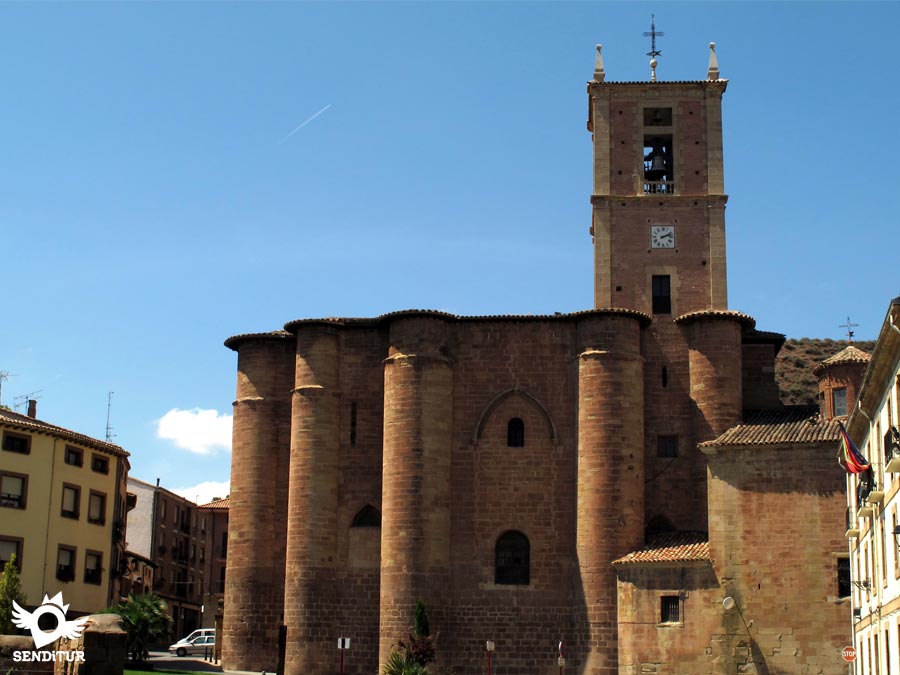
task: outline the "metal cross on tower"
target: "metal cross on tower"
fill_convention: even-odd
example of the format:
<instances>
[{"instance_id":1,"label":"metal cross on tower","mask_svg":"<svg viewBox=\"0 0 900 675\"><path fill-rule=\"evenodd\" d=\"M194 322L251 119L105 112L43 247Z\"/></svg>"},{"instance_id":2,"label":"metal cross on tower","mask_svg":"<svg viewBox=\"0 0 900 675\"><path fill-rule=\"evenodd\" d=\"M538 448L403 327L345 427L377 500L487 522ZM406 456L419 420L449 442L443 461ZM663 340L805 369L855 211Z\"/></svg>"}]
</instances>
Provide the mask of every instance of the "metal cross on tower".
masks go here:
<instances>
[{"instance_id":1,"label":"metal cross on tower","mask_svg":"<svg viewBox=\"0 0 900 675\"><path fill-rule=\"evenodd\" d=\"M848 337L848 342L852 342L852 337L853 339L854 333L853 328L858 327L859 324L855 323L851 323L849 315L845 324L840 324L839 327L846 328Z\"/></svg>"},{"instance_id":2,"label":"metal cross on tower","mask_svg":"<svg viewBox=\"0 0 900 675\"><path fill-rule=\"evenodd\" d=\"M664 32L656 31L655 26L655 15L651 14L651 31L642 33L643 37L651 37L651 51L646 54L652 58L655 58L661 55L661 51L656 49L656 38L664 36Z\"/></svg>"}]
</instances>

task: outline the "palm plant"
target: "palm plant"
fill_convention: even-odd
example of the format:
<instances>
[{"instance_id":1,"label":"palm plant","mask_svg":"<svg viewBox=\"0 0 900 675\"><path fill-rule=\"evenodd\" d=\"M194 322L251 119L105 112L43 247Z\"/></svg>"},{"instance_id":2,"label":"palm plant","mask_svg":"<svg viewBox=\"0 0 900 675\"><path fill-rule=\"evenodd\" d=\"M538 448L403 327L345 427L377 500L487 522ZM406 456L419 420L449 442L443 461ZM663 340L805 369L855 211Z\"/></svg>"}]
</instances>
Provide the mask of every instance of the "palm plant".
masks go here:
<instances>
[{"instance_id":1,"label":"palm plant","mask_svg":"<svg viewBox=\"0 0 900 675\"><path fill-rule=\"evenodd\" d=\"M127 633L127 643L128 653L132 661L141 662L148 658L147 645L167 635L172 623L172 619L167 613L167 604L161 597L151 594L145 594L137 595L131 594L127 599L104 611L117 614L122 618L123 625Z\"/></svg>"}]
</instances>

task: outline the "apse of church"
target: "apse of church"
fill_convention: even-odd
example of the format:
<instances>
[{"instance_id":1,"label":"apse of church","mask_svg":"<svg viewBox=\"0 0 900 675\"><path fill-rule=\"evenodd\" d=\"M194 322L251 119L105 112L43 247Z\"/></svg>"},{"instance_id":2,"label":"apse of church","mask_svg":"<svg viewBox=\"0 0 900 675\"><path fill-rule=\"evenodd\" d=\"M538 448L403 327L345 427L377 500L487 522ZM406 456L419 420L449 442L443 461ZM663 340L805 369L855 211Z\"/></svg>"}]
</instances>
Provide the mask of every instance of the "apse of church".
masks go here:
<instances>
[{"instance_id":1,"label":"apse of church","mask_svg":"<svg viewBox=\"0 0 900 675\"><path fill-rule=\"evenodd\" d=\"M723 81L711 46L706 80L667 82L639 82L607 82L599 46L594 76L587 86L594 164L591 237L595 255L595 308L553 316L457 316L429 310L405 310L373 318L299 319L279 331L234 336L225 343L238 354L222 663L230 670L274 670L282 626L286 627L285 670L290 675L332 673L338 636L353 638L345 672L373 675L410 628L417 600L425 604L437 646L437 667L453 667L458 675L481 673L486 639L495 642L495 674L557 673L558 641L567 644L566 672L592 675L639 672L646 659L636 654L630 626L643 599L651 598L656 626L657 586L622 581L637 563L629 557L664 537L689 543L690 555L650 577L690 578L706 604L700 611L677 589L665 615L691 628L683 649L706 655L714 633L730 630L721 608L720 578L711 555L708 455L699 446L741 424L744 408L780 407L772 365L784 336L756 331L753 318L727 308L722 127ZM711 671L724 662L737 671L740 657L707 657ZM625 630L630 651L623 656L619 638ZM662 647L646 658L669 659Z\"/></svg>"}]
</instances>

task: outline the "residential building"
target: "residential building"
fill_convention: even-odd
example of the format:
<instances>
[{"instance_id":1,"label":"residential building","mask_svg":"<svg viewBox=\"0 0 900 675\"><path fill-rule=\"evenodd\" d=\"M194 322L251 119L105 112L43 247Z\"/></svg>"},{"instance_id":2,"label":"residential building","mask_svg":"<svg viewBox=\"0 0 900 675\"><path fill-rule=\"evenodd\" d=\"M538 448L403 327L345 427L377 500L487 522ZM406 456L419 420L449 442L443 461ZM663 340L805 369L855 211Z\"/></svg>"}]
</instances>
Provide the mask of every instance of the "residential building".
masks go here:
<instances>
[{"instance_id":1,"label":"residential building","mask_svg":"<svg viewBox=\"0 0 900 675\"><path fill-rule=\"evenodd\" d=\"M122 580L122 593L123 599L132 594L137 595L154 593L153 579L157 564L147 557L127 550L125 556L127 570Z\"/></svg>"},{"instance_id":2,"label":"residential building","mask_svg":"<svg viewBox=\"0 0 900 675\"><path fill-rule=\"evenodd\" d=\"M406 310L371 318L305 318L287 323L282 330L236 335L225 342L237 355L222 663L227 670L274 670L284 626L287 675L324 675L333 671L336 639L351 636L354 656L345 673L376 673L400 640L406 640L417 601L424 602L437 643L438 665L468 675L482 671L485 640L494 641L497 673L556 673L558 642L566 644L566 671L582 675L716 673L844 673L840 650L850 637L846 600L838 592L839 555L844 554L843 477L834 457L839 427L810 407L781 406L773 365L785 336L756 329L755 319L729 308L727 297L722 109L725 87L712 46L705 80L608 82L599 49L587 99L594 169L590 236L594 255L594 307L581 312L549 315L459 316L431 310Z\"/></svg>"},{"instance_id":3,"label":"residential building","mask_svg":"<svg viewBox=\"0 0 900 675\"><path fill-rule=\"evenodd\" d=\"M206 535L206 556L205 583L203 597L203 627L215 627L216 615L224 598L228 541L228 514L230 498L222 498L200 506L201 530L205 527Z\"/></svg>"},{"instance_id":4,"label":"residential building","mask_svg":"<svg viewBox=\"0 0 900 675\"><path fill-rule=\"evenodd\" d=\"M205 524L196 504L160 486L158 480L155 486L135 478L128 478L129 491L137 496L137 504L129 514L129 550L155 563L153 582L154 592L165 600L173 620L171 638L177 639L200 627L202 623L203 604L202 600L206 565L206 539Z\"/></svg>"},{"instance_id":5,"label":"residential building","mask_svg":"<svg viewBox=\"0 0 900 675\"><path fill-rule=\"evenodd\" d=\"M848 474L846 483L847 525L846 533L849 540L848 584L852 584L853 644L857 651L856 674L861 675L887 675L900 672L900 635L897 630L900 617L900 500L896 497L900 486L900 433L897 428L900 417L900 298L895 298L890 305L865 374L855 387L859 394L855 402L849 385L847 431L871 466L871 472ZM843 400L843 395L837 395L838 404Z\"/></svg>"},{"instance_id":6,"label":"residential building","mask_svg":"<svg viewBox=\"0 0 900 675\"><path fill-rule=\"evenodd\" d=\"M126 514L129 503L126 486L130 454L119 446L37 419L37 401L28 401L28 414L0 408L0 542L0 564L16 555L27 605L32 608L41 604L43 596L61 592L72 614L95 613L118 601L125 554Z\"/></svg>"}]
</instances>

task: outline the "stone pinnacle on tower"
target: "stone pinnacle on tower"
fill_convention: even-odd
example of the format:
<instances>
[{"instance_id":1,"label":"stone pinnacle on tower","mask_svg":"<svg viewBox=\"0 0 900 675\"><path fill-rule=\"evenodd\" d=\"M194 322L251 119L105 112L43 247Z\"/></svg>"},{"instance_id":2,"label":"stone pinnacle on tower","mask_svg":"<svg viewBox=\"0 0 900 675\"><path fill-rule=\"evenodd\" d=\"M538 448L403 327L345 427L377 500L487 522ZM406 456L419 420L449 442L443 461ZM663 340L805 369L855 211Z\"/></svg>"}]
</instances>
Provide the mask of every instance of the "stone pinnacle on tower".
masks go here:
<instances>
[{"instance_id":1,"label":"stone pinnacle on tower","mask_svg":"<svg viewBox=\"0 0 900 675\"><path fill-rule=\"evenodd\" d=\"M605 71L601 52L602 48L602 44L596 44L596 56L593 81L602 82L605 80Z\"/></svg>"},{"instance_id":2,"label":"stone pinnacle on tower","mask_svg":"<svg viewBox=\"0 0 900 675\"><path fill-rule=\"evenodd\" d=\"M718 66L717 56L715 50L715 43L710 41L709 46L710 53L709 56L709 61L707 77L708 81L717 81L720 77L720 72Z\"/></svg>"}]
</instances>

